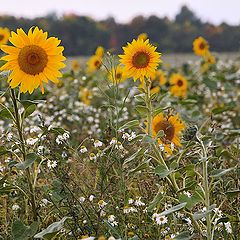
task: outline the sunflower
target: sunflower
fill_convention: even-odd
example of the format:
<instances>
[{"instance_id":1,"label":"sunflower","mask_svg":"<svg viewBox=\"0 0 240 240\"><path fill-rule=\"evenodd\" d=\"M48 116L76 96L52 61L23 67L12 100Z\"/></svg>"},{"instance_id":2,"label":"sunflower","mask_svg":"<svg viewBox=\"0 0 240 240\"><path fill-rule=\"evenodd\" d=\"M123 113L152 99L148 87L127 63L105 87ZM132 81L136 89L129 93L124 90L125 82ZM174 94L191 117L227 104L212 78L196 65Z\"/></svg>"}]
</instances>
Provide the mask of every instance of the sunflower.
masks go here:
<instances>
[{"instance_id":1,"label":"sunflower","mask_svg":"<svg viewBox=\"0 0 240 240\"><path fill-rule=\"evenodd\" d=\"M138 35L138 39L142 39L143 41L147 40L148 36L147 33L142 33Z\"/></svg>"},{"instance_id":2,"label":"sunflower","mask_svg":"<svg viewBox=\"0 0 240 240\"><path fill-rule=\"evenodd\" d=\"M76 72L80 69L80 65L78 61L77 60L73 60L71 64L71 69Z\"/></svg>"},{"instance_id":3,"label":"sunflower","mask_svg":"<svg viewBox=\"0 0 240 240\"><path fill-rule=\"evenodd\" d=\"M8 28L4 28L0 27L0 47L2 44L6 44L8 41L10 36L10 32Z\"/></svg>"},{"instance_id":4,"label":"sunflower","mask_svg":"<svg viewBox=\"0 0 240 240\"><path fill-rule=\"evenodd\" d=\"M122 65L118 65L117 67L112 69L112 70L108 75L108 79L113 83L118 84L124 82L127 78L127 77L124 72L123 70L123 66Z\"/></svg>"},{"instance_id":5,"label":"sunflower","mask_svg":"<svg viewBox=\"0 0 240 240\"><path fill-rule=\"evenodd\" d=\"M79 96L81 100L84 104L89 105L91 104L92 95L91 91L87 88L80 88Z\"/></svg>"},{"instance_id":6,"label":"sunflower","mask_svg":"<svg viewBox=\"0 0 240 240\"><path fill-rule=\"evenodd\" d=\"M185 97L186 95L188 83L185 77L178 73L175 73L171 75L170 80L171 88L170 86L170 91L174 96L181 97Z\"/></svg>"},{"instance_id":7,"label":"sunflower","mask_svg":"<svg viewBox=\"0 0 240 240\"><path fill-rule=\"evenodd\" d=\"M14 46L1 45L1 49L8 54L0 59L7 61L7 63L0 68L0 70L10 70L11 72L8 79L11 88L14 88L20 85L20 92L26 93L27 91L31 94L34 90L40 86L43 94L44 92L43 82L46 83L50 80L55 83L59 82L58 78L62 77L62 73L58 70L65 67L65 65L62 61L66 60L62 53L64 49L62 46L58 46L61 41L54 37L47 38L48 33L41 30L37 27L33 28L30 28L27 35L21 28L17 29L17 33L11 31L11 36L9 40Z\"/></svg>"},{"instance_id":8,"label":"sunflower","mask_svg":"<svg viewBox=\"0 0 240 240\"><path fill-rule=\"evenodd\" d=\"M196 55L203 56L207 54L205 53L207 53L209 49L209 45L207 41L202 37L199 37L195 39L193 43L193 50Z\"/></svg>"},{"instance_id":9,"label":"sunflower","mask_svg":"<svg viewBox=\"0 0 240 240\"><path fill-rule=\"evenodd\" d=\"M103 57L104 53L104 48L100 46L98 46L95 52L95 55L101 57Z\"/></svg>"},{"instance_id":10,"label":"sunflower","mask_svg":"<svg viewBox=\"0 0 240 240\"><path fill-rule=\"evenodd\" d=\"M90 57L87 63L87 71L88 73L92 73L99 69L100 69L100 68L102 65L102 57L95 55L94 55Z\"/></svg>"},{"instance_id":11,"label":"sunflower","mask_svg":"<svg viewBox=\"0 0 240 240\"><path fill-rule=\"evenodd\" d=\"M205 62L211 65L215 64L216 63L216 59L214 55L210 52L207 52L204 56L204 58Z\"/></svg>"},{"instance_id":12,"label":"sunflower","mask_svg":"<svg viewBox=\"0 0 240 240\"><path fill-rule=\"evenodd\" d=\"M160 53L156 52L156 47L152 46L149 42L149 40L143 41L145 40L139 39L135 40L135 39L125 47L123 47L124 53L123 55L119 55L120 59L120 61L124 66L124 72L125 70L127 76L132 78L133 76L134 80L141 79L139 80L143 81L145 77L150 78L155 72L157 67L161 60L160 59Z\"/></svg>"},{"instance_id":13,"label":"sunflower","mask_svg":"<svg viewBox=\"0 0 240 240\"><path fill-rule=\"evenodd\" d=\"M204 73L208 71L210 67L216 63L216 59L214 55L213 55L209 52L203 57L204 61L201 65L201 73Z\"/></svg>"},{"instance_id":14,"label":"sunflower","mask_svg":"<svg viewBox=\"0 0 240 240\"><path fill-rule=\"evenodd\" d=\"M157 70L155 76L155 81L158 81L160 86L162 86L166 84L167 80L165 74L162 70Z\"/></svg>"},{"instance_id":15,"label":"sunflower","mask_svg":"<svg viewBox=\"0 0 240 240\"><path fill-rule=\"evenodd\" d=\"M168 114L166 117L163 113L160 113L153 118L152 126L153 132L153 137L158 139L158 143L164 146L165 153L166 152L170 154L172 153L172 145L178 147L182 146L181 145L180 136L182 135L182 131L186 128L184 123L182 122L180 117L177 113L177 115ZM158 136L157 136L160 130L164 131L164 136L158 138Z\"/></svg>"}]
</instances>

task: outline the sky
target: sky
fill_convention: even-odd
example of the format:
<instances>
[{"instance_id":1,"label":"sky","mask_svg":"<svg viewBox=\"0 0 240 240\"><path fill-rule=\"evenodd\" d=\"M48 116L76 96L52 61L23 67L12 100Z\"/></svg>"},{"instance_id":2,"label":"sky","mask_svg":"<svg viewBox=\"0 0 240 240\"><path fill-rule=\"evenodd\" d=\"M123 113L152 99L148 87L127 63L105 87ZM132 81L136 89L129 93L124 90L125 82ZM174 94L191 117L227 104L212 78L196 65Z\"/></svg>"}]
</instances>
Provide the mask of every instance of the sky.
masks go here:
<instances>
[{"instance_id":1,"label":"sky","mask_svg":"<svg viewBox=\"0 0 240 240\"><path fill-rule=\"evenodd\" d=\"M203 20L218 24L224 21L230 24L240 24L240 0L0 0L1 5L0 10L0 15L4 14L28 17L32 18L38 16L43 16L49 13L55 12L59 15L66 13L75 13L81 15L87 15L95 19L100 20L104 19L110 16L114 17L116 21L124 23L130 21L134 16L139 15L149 16L153 14L161 17L166 16L172 19L178 13L181 6L185 4L199 16Z\"/></svg>"}]
</instances>

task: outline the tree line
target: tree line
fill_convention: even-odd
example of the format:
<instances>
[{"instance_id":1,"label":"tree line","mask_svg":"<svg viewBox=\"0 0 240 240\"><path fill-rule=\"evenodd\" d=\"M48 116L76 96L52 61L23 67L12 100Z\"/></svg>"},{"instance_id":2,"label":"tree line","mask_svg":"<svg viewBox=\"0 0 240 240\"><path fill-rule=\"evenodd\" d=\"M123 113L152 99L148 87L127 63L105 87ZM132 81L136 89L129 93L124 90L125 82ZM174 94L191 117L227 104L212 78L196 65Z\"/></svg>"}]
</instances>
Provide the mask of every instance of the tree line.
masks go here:
<instances>
[{"instance_id":1,"label":"tree line","mask_svg":"<svg viewBox=\"0 0 240 240\"><path fill-rule=\"evenodd\" d=\"M204 22L192 11L187 6L183 6L173 21L166 17L161 18L153 15L148 17L137 16L130 22L126 24L118 23L111 17L101 21L97 21L87 16L80 16L73 14L68 14L58 17L54 13L32 19L24 18L17 18L13 16L0 16L0 26L7 27L14 31L20 27L26 30L33 26L38 26L46 31L48 31L50 35L59 37L65 47L65 55L69 56L84 55L92 55L97 46L100 45L117 53L122 52L121 47L141 33L147 33L152 42L159 46L159 50L166 52L192 52L192 43L195 38L201 35L208 40L212 51L225 52L232 52L240 50L240 25L235 26L224 23L217 25L208 22Z\"/></svg>"}]
</instances>

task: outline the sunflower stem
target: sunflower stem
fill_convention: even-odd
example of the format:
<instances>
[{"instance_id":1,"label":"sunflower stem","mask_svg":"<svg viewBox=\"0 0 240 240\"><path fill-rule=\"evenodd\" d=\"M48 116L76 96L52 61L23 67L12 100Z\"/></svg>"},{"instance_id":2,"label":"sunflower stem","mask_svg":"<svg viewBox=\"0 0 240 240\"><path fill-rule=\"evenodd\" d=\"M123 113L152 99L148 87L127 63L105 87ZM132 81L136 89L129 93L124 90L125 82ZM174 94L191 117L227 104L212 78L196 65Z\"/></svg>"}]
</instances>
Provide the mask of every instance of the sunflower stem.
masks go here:
<instances>
[{"instance_id":1,"label":"sunflower stem","mask_svg":"<svg viewBox=\"0 0 240 240\"><path fill-rule=\"evenodd\" d=\"M15 119L15 121L18 133L21 146L22 153L23 157L23 161L26 161L26 153L24 136L23 134L21 121L18 107L17 100L14 89L10 89L12 102L13 104ZM30 203L31 201L33 220L36 221L37 221L37 211L35 195L35 191L33 185L33 183L31 177L30 169L28 167L26 170L25 168L26 174L26 176L30 194Z\"/></svg>"},{"instance_id":2,"label":"sunflower stem","mask_svg":"<svg viewBox=\"0 0 240 240\"><path fill-rule=\"evenodd\" d=\"M151 138L152 136L152 110L151 95L151 91L150 89L151 85L151 81L150 79L146 79L145 82L145 101L148 112L147 110L147 124L148 134Z\"/></svg>"},{"instance_id":3,"label":"sunflower stem","mask_svg":"<svg viewBox=\"0 0 240 240\"><path fill-rule=\"evenodd\" d=\"M205 197L205 202L206 210L209 210L210 204L209 184L208 179L208 165L207 154L206 149L202 140L199 140L202 148L203 154L203 159L202 163L203 171L203 181ZM211 224L211 217L210 213L206 215L207 233L207 239L210 240L211 238L212 233Z\"/></svg>"}]
</instances>

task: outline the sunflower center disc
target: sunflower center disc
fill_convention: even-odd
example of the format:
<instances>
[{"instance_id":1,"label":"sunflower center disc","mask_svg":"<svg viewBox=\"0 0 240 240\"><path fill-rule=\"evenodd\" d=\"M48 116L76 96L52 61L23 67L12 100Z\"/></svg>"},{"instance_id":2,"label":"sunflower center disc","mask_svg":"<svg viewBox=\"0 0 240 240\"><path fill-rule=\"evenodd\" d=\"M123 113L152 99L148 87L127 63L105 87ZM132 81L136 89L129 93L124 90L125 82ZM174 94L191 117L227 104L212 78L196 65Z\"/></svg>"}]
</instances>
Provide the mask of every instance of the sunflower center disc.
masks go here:
<instances>
[{"instance_id":1,"label":"sunflower center disc","mask_svg":"<svg viewBox=\"0 0 240 240\"><path fill-rule=\"evenodd\" d=\"M122 75L121 73L117 73L116 76L117 79L121 79Z\"/></svg>"},{"instance_id":2,"label":"sunflower center disc","mask_svg":"<svg viewBox=\"0 0 240 240\"><path fill-rule=\"evenodd\" d=\"M205 45L202 41L199 46L199 47L202 51L205 47Z\"/></svg>"},{"instance_id":3,"label":"sunflower center disc","mask_svg":"<svg viewBox=\"0 0 240 240\"><path fill-rule=\"evenodd\" d=\"M133 62L134 67L139 68L143 68L147 67L150 59L148 54L144 52L139 52L135 53L135 54L132 59L132 64Z\"/></svg>"},{"instance_id":4,"label":"sunflower center disc","mask_svg":"<svg viewBox=\"0 0 240 240\"><path fill-rule=\"evenodd\" d=\"M183 81L179 79L177 82L177 84L179 87L183 86Z\"/></svg>"},{"instance_id":5,"label":"sunflower center disc","mask_svg":"<svg viewBox=\"0 0 240 240\"><path fill-rule=\"evenodd\" d=\"M100 60L99 62L98 60L94 62L94 65L98 68L100 68Z\"/></svg>"},{"instance_id":6,"label":"sunflower center disc","mask_svg":"<svg viewBox=\"0 0 240 240\"><path fill-rule=\"evenodd\" d=\"M4 35L0 34L0 41L4 39Z\"/></svg>"},{"instance_id":7,"label":"sunflower center disc","mask_svg":"<svg viewBox=\"0 0 240 240\"><path fill-rule=\"evenodd\" d=\"M47 65L48 61L48 57L45 51L45 50L38 46L34 45L28 45L30 46L26 46L23 48L21 50L18 57L18 62L21 70L28 74L33 75L35 75L41 73Z\"/></svg>"},{"instance_id":8,"label":"sunflower center disc","mask_svg":"<svg viewBox=\"0 0 240 240\"><path fill-rule=\"evenodd\" d=\"M171 142L174 136L175 130L174 132L174 127L169 121L165 120L162 121L157 124L156 125L154 130L158 133L161 129L162 131L163 129L165 136L160 139L164 142L170 141Z\"/></svg>"}]
</instances>

